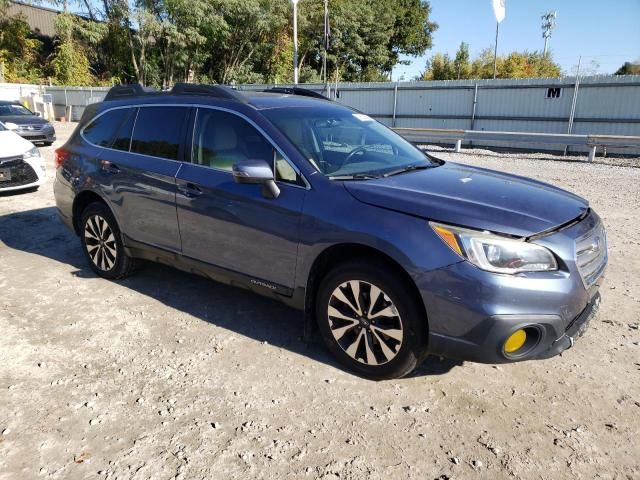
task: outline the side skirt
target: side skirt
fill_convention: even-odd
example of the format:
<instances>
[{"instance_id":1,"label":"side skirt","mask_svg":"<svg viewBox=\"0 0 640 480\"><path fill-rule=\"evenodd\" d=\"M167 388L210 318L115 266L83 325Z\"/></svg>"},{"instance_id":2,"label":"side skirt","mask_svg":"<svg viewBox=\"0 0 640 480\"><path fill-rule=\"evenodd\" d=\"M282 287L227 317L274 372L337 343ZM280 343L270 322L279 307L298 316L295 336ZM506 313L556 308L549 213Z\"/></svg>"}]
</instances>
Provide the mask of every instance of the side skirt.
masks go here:
<instances>
[{"instance_id":1,"label":"side skirt","mask_svg":"<svg viewBox=\"0 0 640 480\"><path fill-rule=\"evenodd\" d=\"M293 289L258 278L248 276L238 272L204 262L173 252L133 240L123 233L123 241L127 254L133 257L164 264L183 271L205 277L223 284L248 290L260 295L274 299L296 309L304 310L304 289Z\"/></svg>"}]
</instances>

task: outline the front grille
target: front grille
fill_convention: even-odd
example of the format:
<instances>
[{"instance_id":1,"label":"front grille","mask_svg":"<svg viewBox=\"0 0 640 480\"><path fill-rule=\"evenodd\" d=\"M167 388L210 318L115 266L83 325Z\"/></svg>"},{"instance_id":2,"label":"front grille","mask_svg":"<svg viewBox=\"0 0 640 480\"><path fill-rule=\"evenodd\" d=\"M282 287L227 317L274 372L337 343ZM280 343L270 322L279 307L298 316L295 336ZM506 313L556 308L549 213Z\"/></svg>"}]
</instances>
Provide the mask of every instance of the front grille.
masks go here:
<instances>
[{"instance_id":1,"label":"front grille","mask_svg":"<svg viewBox=\"0 0 640 480\"><path fill-rule=\"evenodd\" d=\"M26 135L26 133L24 139L25 138L31 141L46 140L47 137L44 135ZM25 132L27 133L29 132Z\"/></svg>"},{"instance_id":2,"label":"front grille","mask_svg":"<svg viewBox=\"0 0 640 480\"><path fill-rule=\"evenodd\" d=\"M0 158L0 168L7 168L17 166L24 162L23 161L22 156L13 156L15 157L10 157Z\"/></svg>"},{"instance_id":3,"label":"front grille","mask_svg":"<svg viewBox=\"0 0 640 480\"><path fill-rule=\"evenodd\" d=\"M22 186L34 183L38 181L37 175L34 169L28 164L18 157L19 158L5 159L0 159L0 169L7 170L10 172L10 180L0 180L0 189L10 187Z\"/></svg>"},{"instance_id":4,"label":"front grille","mask_svg":"<svg viewBox=\"0 0 640 480\"><path fill-rule=\"evenodd\" d=\"M606 266L608 257L606 232L604 226L600 220L592 230L576 240L576 262L586 288L591 287L599 278L603 273Z\"/></svg>"},{"instance_id":5,"label":"front grille","mask_svg":"<svg viewBox=\"0 0 640 480\"><path fill-rule=\"evenodd\" d=\"M27 132L34 131L40 131L44 128L44 124L26 124L24 125L18 125L18 130L21 131Z\"/></svg>"}]
</instances>

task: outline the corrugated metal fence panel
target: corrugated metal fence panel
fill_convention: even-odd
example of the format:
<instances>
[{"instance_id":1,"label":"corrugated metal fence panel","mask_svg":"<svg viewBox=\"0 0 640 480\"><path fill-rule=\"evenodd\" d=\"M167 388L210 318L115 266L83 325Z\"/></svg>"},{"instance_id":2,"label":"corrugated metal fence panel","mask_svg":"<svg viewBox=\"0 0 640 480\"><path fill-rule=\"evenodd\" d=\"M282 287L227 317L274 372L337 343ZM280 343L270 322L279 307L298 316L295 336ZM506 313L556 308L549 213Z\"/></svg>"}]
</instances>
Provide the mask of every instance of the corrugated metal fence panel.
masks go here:
<instances>
[{"instance_id":1,"label":"corrugated metal fence panel","mask_svg":"<svg viewBox=\"0 0 640 480\"><path fill-rule=\"evenodd\" d=\"M335 101L365 112L388 126L425 128L469 129L545 133L567 133L574 92L575 77L548 79L470 80L421 82L337 83L339 96ZM581 78L578 92L573 133L590 134L640 135L640 76L599 76ZM109 88L46 87L46 93L53 94L57 117L63 115L65 105L73 105L73 120L78 119L87 104L100 101ZM0 84L0 98L19 97L15 85ZM326 94L326 87L322 84L302 84L298 86ZM276 86L272 85L239 85L239 90L263 90ZM475 89L477 84L477 99L474 121L472 121ZM335 94L336 84L330 84L331 94ZM18 86L24 89L36 86ZM286 84L278 87L292 87Z\"/></svg>"},{"instance_id":2,"label":"corrugated metal fence panel","mask_svg":"<svg viewBox=\"0 0 640 480\"><path fill-rule=\"evenodd\" d=\"M31 93L38 93L42 87L36 85L24 84L0 83L0 100L9 101L16 101L23 97L31 95Z\"/></svg>"},{"instance_id":3,"label":"corrugated metal fence panel","mask_svg":"<svg viewBox=\"0 0 640 480\"><path fill-rule=\"evenodd\" d=\"M545 118L556 118L563 117L568 119L570 113L573 93L573 87L560 87L560 98L547 98L548 89L553 88L554 84L546 84L541 82L536 85L532 84L524 85L519 88L480 88L478 94L478 100L476 112L476 117L512 117Z\"/></svg>"},{"instance_id":4,"label":"corrugated metal fence panel","mask_svg":"<svg viewBox=\"0 0 640 480\"><path fill-rule=\"evenodd\" d=\"M472 88L462 89L413 89L399 88L397 100L397 116L405 116L418 117L422 116L439 117L455 117L460 116L470 119L473 105L474 90Z\"/></svg>"},{"instance_id":5,"label":"corrugated metal fence panel","mask_svg":"<svg viewBox=\"0 0 640 480\"><path fill-rule=\"evenodd\" d=\"M78 121L81 117L86 106L90 104L102 101L106 95L109 89L108 87L59 87L46 87L46 93L51 94L53 98L54 108L56 117L60 117L64 115L66 105L72 105L72 121Z\"/></svg>"}]
</instances>

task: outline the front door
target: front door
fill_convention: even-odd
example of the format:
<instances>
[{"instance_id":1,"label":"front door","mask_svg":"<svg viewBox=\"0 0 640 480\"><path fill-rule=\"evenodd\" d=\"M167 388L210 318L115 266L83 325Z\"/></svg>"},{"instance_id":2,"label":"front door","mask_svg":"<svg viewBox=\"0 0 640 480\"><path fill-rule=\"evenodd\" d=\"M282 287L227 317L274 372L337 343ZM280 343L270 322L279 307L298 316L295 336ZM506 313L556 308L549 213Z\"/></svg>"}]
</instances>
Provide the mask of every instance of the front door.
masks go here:
<instances>
[{"instance_id":1,"label":"front door","mask_svg":"<svg viewBox=\"0 0 640 480\"><path fill-rule=\"evenodd\" d=\"M197 110L193 134L192 163L183 165L176 178L178 192L176 197L183 255L202 261L235 273L243 274L267 288L293 288L298 247L300 218L304 199L307 191L300 175L260 132L246 120L229 112L207 108ZM247 159L260 159L268 161L273 165L281 192L277 199L265 198L260 185L241 185L234 182L231 169L235 162Z\"/></svg>"}]
</instances>

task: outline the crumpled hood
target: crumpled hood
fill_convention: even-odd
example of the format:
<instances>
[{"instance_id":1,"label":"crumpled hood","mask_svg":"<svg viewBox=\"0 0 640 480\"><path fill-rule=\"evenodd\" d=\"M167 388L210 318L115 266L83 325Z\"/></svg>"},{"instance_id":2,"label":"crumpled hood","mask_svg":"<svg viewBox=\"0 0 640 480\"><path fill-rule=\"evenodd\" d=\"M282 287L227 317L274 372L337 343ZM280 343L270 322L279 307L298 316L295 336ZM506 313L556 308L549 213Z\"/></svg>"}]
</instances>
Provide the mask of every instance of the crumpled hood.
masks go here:
<instances>
[{"instance_id":1,"label":"crumpled hood","mask_svg":"<svg viewBox=\"0 0 640 480\"><path fill-rule=\"evenodd\" d=\"M588 202L577 195L541 182L495 171L453 163L446 163L441 166L374 180L344 182L345 187L355 198L364 203L405 213L444 223L526 237L552 229L579 217L588 209Z\"/></svg>"}]
</instances>

